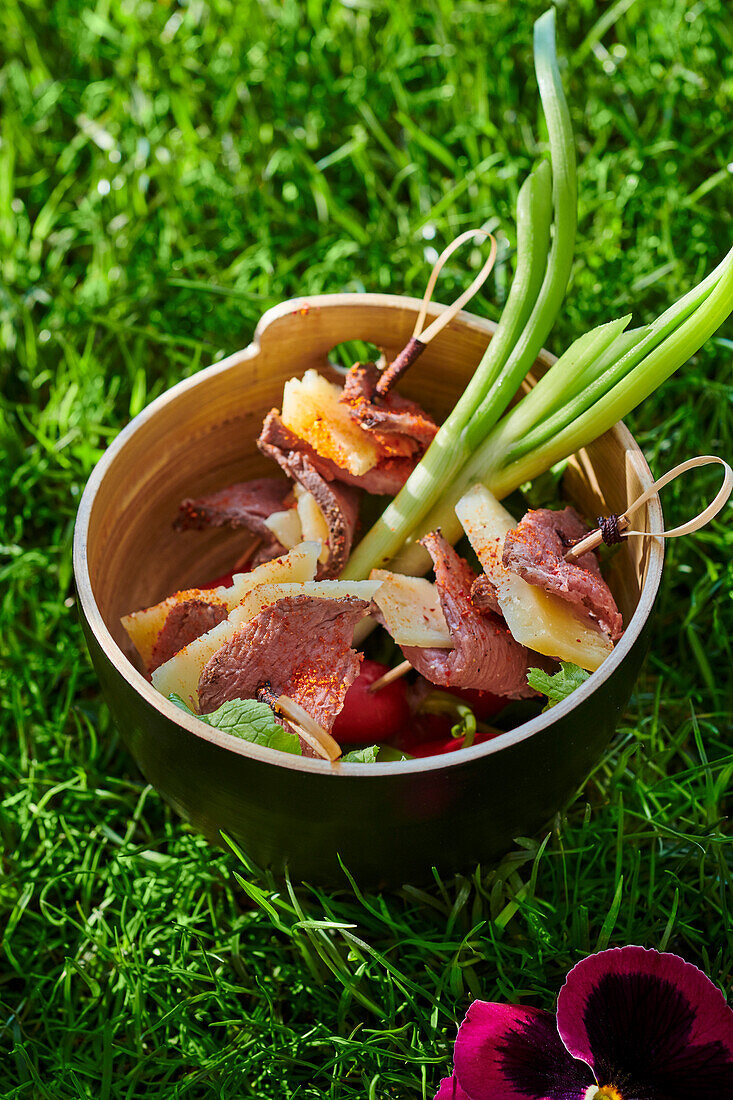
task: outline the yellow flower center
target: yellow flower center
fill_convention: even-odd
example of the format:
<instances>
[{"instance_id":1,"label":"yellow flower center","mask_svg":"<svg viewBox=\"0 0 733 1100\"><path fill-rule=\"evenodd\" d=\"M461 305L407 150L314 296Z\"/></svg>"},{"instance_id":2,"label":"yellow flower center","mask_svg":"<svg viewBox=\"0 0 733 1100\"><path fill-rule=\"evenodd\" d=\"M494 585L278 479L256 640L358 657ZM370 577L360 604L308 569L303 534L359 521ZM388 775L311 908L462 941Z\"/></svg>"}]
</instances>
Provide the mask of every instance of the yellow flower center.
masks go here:
<instances>
[{"instance_id":1,"label":"yellow flower center","mask_svg":"<svg viewBox=\"0 0 733 1100\"><path fill-rule=\"evenodd\" d=\"M589 1087L585 1096L584 1100L624 1100L621 1093L612 1084L599 1087L594 1085Z\"/></svg>"}]
</instances>

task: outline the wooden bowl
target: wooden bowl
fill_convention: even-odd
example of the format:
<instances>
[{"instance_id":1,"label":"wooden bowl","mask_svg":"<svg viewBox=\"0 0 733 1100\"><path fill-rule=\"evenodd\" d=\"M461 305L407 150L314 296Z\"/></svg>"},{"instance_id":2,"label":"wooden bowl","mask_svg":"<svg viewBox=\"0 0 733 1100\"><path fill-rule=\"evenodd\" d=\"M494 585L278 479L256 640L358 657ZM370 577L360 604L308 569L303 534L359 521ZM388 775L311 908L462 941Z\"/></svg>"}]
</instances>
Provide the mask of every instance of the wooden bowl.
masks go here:
<instances>
[{"instance_id":1,"label":"wooden bowl","mask_svg":"<svg viewBox=\"0 0 733 1100\"><path fill-rule=\"evenodd\" d=\"M228 570L248 536L222 531L175 533L172 524L180 500L275 471L254 445L265 412L280 405L284 380L311 367L327 369L329 351L342 341L363 338L395 354L409 339L419 304L416 299L378 294L337 294L285 302L264 314L250 346L175 386L152 403L121 432L94 469L81 501L75 529L74 567L84 628L91 656L116 723L144 775L182 815L213 840L224 830L238 841L257 864L313 881L343 881L337 855L364 884L398 884L427 878L433 865L445 873L468 869L509 849L514 837L534 833L572 795L598 759L626 705L646 649L649 620L660 581L663 561L662 539L632 539L616 551L608 578L627 626L623 638L598 671L564 703L492 741L454 754L397 763L332 766L325 761L291 756L240 741L190 718L156 692L139 670L119 617ZM653 481L647 463L629 431L620 423L570 461L563 491L586 517L623 509ZM463 312L429 347L400 387L439 419L444 418L469 379L496 327L490 322ZM655 496L637 521L655 534L662 530L661 505ZM540 375L555 359L543 351L534 370Z\"/></svg>"}]
</instances>

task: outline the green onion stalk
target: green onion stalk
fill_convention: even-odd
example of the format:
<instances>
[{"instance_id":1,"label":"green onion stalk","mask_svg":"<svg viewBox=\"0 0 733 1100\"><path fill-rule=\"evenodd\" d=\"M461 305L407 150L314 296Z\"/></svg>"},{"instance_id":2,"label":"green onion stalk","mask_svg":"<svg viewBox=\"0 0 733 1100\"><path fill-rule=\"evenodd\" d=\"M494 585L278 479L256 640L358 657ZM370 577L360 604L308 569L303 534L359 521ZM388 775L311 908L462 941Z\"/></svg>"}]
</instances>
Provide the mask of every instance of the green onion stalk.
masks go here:
<instances>
[{"instance_id":1,"label":"green onion stalk","mask_svg":"<svg viewBox=\"0 0 733 1100\"><path fill-rule=\"evenodd\" d=\"M436 436L424 458L352 556L342 576L348 579L366 575L372 567L385 564L399 551L414 528L441 498L444 487L470 459L476 444L470 428L475 419L485 425L497 423L538 354L560 308L569 279L574 249L577 217L577 185L573 135L568 107L563 93L555 46L555 21L552 9L539 18L534 29L535 68L549 136L550 162L541 162L521 187L517 205L517 265L511 289L494 336L469 385ZM550 222L554 210L553 237L550 245Z\"/></svg>"},{"instance_id":2,"label":"green onion stalk","mask_svg":"<svg viewBox=\"0 0 733 1100\"><path fill-rule=\"evenodd\" d=\"M463 532L454 510L459 499L474 483L483 483L499 500L604 433L652 393L695 353L733 311L733 248L715 273L720 276L691 314L688 302L698 297L702 284L675 304L653 324L637 333L613 335L628 318L599 327L577 340L548 371L537 385L490 431L394 559L390 567L397 572L414 573L424 572L430 561L416 540L429 531L440 528L446 539L454 543ZM567 386L574 388L593 364L592 355L610 339L606 351L614 351L614 343L620 353L601 376L559 407L553 399ZM530 401L545 382L541 400Z\"/></svg>"},{"instance_id":3,"label":"green onion stalk","mask_svg":"<svg viewBox=\"0 0 733 1100\"><path fill-rule=\"evenodd\" d=\"M463 532L453 509L469 486L481 481L500 499L598 437L648 396L695 353L733 311L733 249L707 278L644 328L628 330L629 315L602 325L578 338L516 405L506 410L537 357L561 305L569 277L575 233L575 165L568 113L559 77L554 44L554 15L548 11L535 23L535 64L549 132L554 220L552 247L548 251L550 166L543 161L520 190L517 209L517 267L511 290L497 330L469 385L411 477L352 555L342 576L352 579L367 576L371 569L389 563L393 571L423 573L430 560L416 540L438 527L449 541L455 542Z\"/></svg>"}]
</instances>

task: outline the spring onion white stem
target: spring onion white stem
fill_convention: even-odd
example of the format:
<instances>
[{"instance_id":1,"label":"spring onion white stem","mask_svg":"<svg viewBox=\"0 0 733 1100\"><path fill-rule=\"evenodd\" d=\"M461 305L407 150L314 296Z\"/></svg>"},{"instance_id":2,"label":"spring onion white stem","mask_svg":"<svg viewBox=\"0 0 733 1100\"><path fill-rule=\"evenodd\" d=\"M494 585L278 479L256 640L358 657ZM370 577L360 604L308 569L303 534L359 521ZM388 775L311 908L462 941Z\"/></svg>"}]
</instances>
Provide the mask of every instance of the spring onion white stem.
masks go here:
<instances>
[{"instance_id":1,"label":"spring onion white stem","mask_svg":"<svg viewBox=\"0 0 733 1100\"><path fill-rule=\"evenodd\" d=\"M482 424L484 435L503 412L537 354L561 304L572 263L576 223L576 168L570 118L561 83L555 50L554 11L548 11L535 24L535 67L550 140L550 164L542 162L530 175L520 190L517 207L517 267L508 299L496 331L473 378L408 481L356 549L342 575L345 579L368 575L370 569L385 564L400 550L407 538L440 499L444 487L471 456L474 444L470 441L476 423ZM554 202L554 238L550 249L550 218Z\"/></svg>"}]
</instances>

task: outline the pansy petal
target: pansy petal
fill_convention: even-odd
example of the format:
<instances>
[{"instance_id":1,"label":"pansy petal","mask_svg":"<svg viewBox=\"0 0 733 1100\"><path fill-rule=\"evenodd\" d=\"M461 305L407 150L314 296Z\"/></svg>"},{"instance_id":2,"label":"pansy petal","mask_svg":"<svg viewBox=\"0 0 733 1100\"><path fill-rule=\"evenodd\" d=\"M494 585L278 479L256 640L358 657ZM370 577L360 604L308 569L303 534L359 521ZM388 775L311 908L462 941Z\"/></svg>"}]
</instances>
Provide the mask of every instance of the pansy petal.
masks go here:
<instances>
[{"instance_id":1,"label":"pansy petal","mask_svg":"<svg viewBox=\"0 0 733 1100\"><path fill-rule=\"evenodd\" d=\"M554 1015L534 1008L474 1001L459 1029L454 1052L454 1075L470 1100L559 1100L584 1100L593 1078L587 1066L572 1059L559 1039Z\"/></svg>"},{"instance_id":2,"label":"pansy petal","mask_svg":"<svg viewBox=\"0 0 733 1100\"><path fill-rule=\"evenodd\" d=\"M558 999L557 1024L560 1036L571 1054L591 1066L600 1085L613 1085L624 1100L720 1100L724 1096L733 1096L733 1014L720 991L699 969L675 955L633 946L604 951L583 960L570 972Z\"/></svg>"},{"instance_id":3,"label":"pansy petal","mask_svg":"<svg viewBox=\"0 0 733 1100\"><path fill-rule=\"evenodd\" d=\"M454 1075L449 1078L445 1078L441 1081L437 1092L433 1100L469 1100L468 1096L458 1083L457 1079Z\"/></svg>"}]
</instances>

